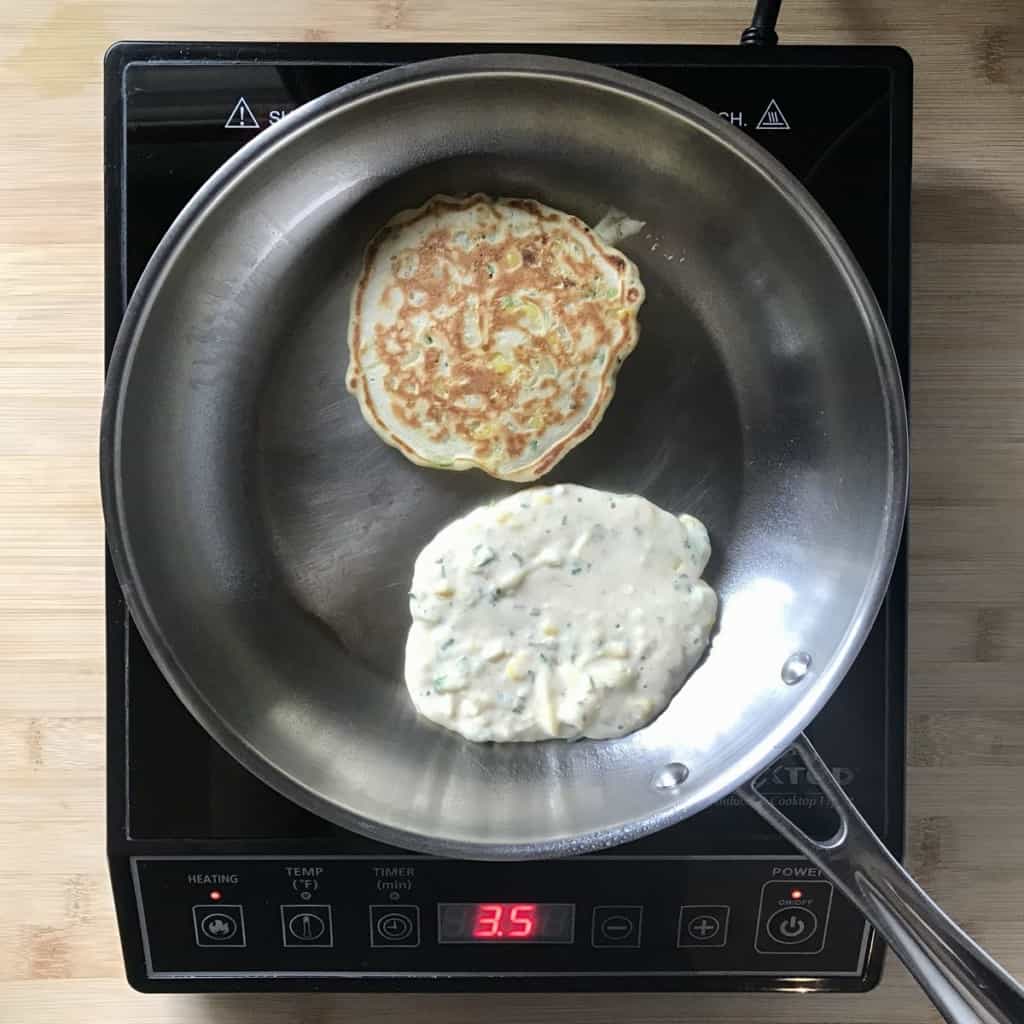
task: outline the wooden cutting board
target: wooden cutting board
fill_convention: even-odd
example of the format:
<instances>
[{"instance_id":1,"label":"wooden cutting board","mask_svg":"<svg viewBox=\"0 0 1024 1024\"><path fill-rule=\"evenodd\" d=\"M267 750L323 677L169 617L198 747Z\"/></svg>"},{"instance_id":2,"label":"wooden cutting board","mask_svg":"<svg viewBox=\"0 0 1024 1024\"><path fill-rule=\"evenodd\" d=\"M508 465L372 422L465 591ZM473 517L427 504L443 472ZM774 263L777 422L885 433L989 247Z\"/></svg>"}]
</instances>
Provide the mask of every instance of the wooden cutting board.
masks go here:
<instances>
[{"instance_id":1,"label":"wooden cutting board","mask_svg":"<svg viewBox=\"0 0 1024 1024\"><path fill-rule=\"evenodd\" d=\"M938 1019L900 966L890 961L881 989L862 997L626 996L140 996L124 983L103 854L103 687L102 530L95 454L102 379L101 57L107 44L121 38L169 39L732 42L747 22L752 4L735 0L509 0L362 0L200 3L195 0L25 0L6 4L0 20L0 618L0 1016L1 1024L185 1024L318 1024L345 1020L450 1024L567 1021L752 1021L917 1024ZM909 863L928 890L1013 972L1024 978L1024 522L1024 21L1019 0L937 4L932 0L788 0L779 26L785 43L904 44L916 61L914 225Z\"/></svg>"}]
</instances>

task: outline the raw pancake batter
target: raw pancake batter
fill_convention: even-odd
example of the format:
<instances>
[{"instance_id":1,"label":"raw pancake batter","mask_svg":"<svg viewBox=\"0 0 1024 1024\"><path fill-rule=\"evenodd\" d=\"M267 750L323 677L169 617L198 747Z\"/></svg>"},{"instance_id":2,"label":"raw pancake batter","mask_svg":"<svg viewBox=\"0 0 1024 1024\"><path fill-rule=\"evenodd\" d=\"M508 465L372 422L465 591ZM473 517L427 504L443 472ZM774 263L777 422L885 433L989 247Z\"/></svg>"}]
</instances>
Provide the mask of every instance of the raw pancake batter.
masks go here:
<instances>
[{"instance_id":1,"label":"raw pancake batter","mask_svg":"<svg viewBox=\"0 0 1024 1024\"><path fill-rule=\"evenodd\" d=\"M676 517L638 496L624 496L569 484L524 491L474 511L441 530L416 559L410 600L413 621L407 641L405 675L412 700L422 715L477 742L617 737L637 729L661 713L703 655L717 614L717 595L700 577L711 553L707 530L689 515Z\"/></svg>"}]
</instances>

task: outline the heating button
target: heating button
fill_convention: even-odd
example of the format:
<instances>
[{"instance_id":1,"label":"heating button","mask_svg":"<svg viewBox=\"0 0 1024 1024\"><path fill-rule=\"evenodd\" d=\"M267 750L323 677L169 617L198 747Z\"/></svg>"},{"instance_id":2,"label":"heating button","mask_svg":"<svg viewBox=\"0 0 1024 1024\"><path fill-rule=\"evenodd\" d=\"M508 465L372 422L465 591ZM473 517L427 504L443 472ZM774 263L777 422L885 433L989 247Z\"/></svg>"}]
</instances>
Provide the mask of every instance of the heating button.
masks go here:
<instances>
[{"instance_id":1,"label":"heating button","mask_svg":"<svg viewBox=\"0 0 1024 1024\"><path fill-rule=\"evenodd\" d=\"M767 882L762 889L755 946L757 952L765 954L815 954L821 952L825 943L833 892L832 883L821 881Z\"/></svg>"},{"instance_id":2,"label":"heating button","mask_svg":"<svg viewBox=\"0 0 1024 1024\"><path fill-rule=\"evenodd\" d=\"M236 904L223 904L196 905L192 907L193 923L196 945L205 948L238 948L246 946L246 940L243 907Z\"/></svg>"}]
</instances>

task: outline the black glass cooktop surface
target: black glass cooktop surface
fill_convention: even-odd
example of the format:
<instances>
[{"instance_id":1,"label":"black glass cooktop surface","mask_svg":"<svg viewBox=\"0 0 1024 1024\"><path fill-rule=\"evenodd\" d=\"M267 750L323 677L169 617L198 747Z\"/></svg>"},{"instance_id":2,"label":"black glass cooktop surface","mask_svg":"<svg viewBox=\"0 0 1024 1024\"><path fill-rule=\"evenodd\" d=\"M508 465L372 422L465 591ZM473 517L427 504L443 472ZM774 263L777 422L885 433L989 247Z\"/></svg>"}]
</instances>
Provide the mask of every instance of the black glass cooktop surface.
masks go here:
<instances>
[{"instance_id":1,"label":"black glass cooktop surface","mask_svg":"<svg viewBox=\"0 0 1024 1024\"><path fill-rule=\"evenodd\" d=\"M810 988L862 988L878 978L880 949L858 914L737 798L729 798L688 821L639 842L588 858L570 886L561 881L564 863L495 866L428 862L347 832L297 807L245 771L199 727L165 682L132 624L108 565L108 670L110 725L109 820L111 864L130 979L142 988L304 986L311 977L334 987L500 987L499 946L515 978L542 987L780 988L798 974ZM908 350L910 65L903 52L883 48L550 47L545 51L605 63L660 83L705 104L765 146L802 181L834 221L866 271L890 327L906 381ZM397 64L471 49L466 47L351 45L186 45L123 43L107 54L106 105L107 355L127 298L164 231L203 182L250 138L322 93ZM866 817L898 854L902 843L903 802L906 570L901 556L887 601L854 669L809 731L810 736ZM476 900L512 901L485 915L518 914L509 931L528 928L529 906L549 892L551 908L572 906L572 935L565 910L536 911L566 942L445 941L445 928L474 930ZM767 772L761 787L813 833L827 828L829 817L800 763L790 756ZM342 892L358 891L360 926L345 932L342 908L323 879L307 892L288 873L267 874L278 860L328 868ZM379 864L419 864L416 885L365 873ZM811 895L774 892L796 877L817 888ZM388 928L398 935L415 920L416 946L386 938ZM377 897L403 919L381 928ZM329 947L309 937L325 923L332 933ZM285 897L309 912L298 922ZM790 943L780 925L807 936ZM213 884L191 878L235 878Z\"/></svg>"}]
</instances>

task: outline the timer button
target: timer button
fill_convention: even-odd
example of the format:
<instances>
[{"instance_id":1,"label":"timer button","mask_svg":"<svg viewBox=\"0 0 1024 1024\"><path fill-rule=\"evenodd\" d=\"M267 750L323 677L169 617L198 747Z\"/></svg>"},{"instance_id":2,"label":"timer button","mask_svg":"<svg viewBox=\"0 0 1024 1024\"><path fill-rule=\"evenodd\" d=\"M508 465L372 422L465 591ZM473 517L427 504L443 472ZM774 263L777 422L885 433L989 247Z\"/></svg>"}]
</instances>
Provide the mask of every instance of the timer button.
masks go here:
<instances>
[{"instance_id":1,"label":"timer button","mask_svg":"<svg viewBox=\"0 0 1024 1024\"><path fill-rule=\"evenodd\" d=\"M410 905L383 904L370 906L370 945L374 948L417 948L420 944L420 929L419 906Z\"/></svg>"},{"instance_id":2,"label":"timer button","mask_svg":"<svg viewBox=\"0 0 1024 1024\"><path fill-rule=\"evenodd\" d=\"M610 905L596 907L593 912L592 935L592 945L596 948L635 948L640 947L643 907L635 905Z\"/></svg>"}]
</instances>

